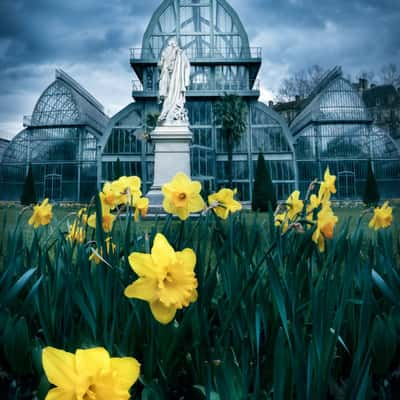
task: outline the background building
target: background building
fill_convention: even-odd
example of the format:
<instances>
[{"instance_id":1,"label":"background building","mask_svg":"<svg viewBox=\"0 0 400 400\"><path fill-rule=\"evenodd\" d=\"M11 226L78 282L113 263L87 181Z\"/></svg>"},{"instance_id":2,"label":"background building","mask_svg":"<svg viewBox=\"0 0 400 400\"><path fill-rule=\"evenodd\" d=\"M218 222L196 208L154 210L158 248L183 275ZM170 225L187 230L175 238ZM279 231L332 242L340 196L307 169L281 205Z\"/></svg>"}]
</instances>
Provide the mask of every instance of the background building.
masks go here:
<instances>
[{"instance_id":1,"label":"background building","mask_svg":"<svg viewBox=\"0 0 400 400\"><path fill-rule=\"evenodd\" d=\"M296 95L295 100L286 102L279 102L274 105L272 101L270 101L270 107L274 107L272 108L281 115L289 126L297 116L299 114L306 104L306 99L300 98L301 97Z\"/></svg>"},{"instance_id":2,"label":"background building","mask_svg":"<svg viewBox=\"0 0 400 400\"><path fill-rule=\"evenodd\" d=\"M297 187L305 191L310 181L321 177L327 165L338 178L338 199L362 198L368 162L371 158L383 197L400 197L400 149L385 130L373 123L373 119L362 98L360 91L343 78L340 68L331 70L307 98L276 106L278 112L258 100L260 94L258 76L262 60L260 47L250 47L247 34L237 14L225 0L164 0L154 13L143 36L142 47L130 50L130 63L136 78L133 82L132 91L133 101L109 120L97 100L63 71L57 71L55 81L41 94L31 117L24 118L25 128L10 142L4 153L0 170L0 181L5 189L0 196L6 199L19 199L28 166L32 163L38 196L59 200L86 201L104 181L115 179L118 158L123 174L141 176L145 193L152 185L154 164L154 150L149 138L148 116L160 111L160 105L157 98L159 74L157 62L169 39L174 38L185 52L191 63L190 85L187 92L187 105L193 138L191 149L191 168L193 178L202 181L205 193L227 185L227 147L219 126L215 122L214 111L216 101L226 93L242 96L247 106L247 130L233 150L233 185L237 188L241 200L251 201L256 160L260 151L269 164L278 199L284 199ZM364 91L364 99L368 104L377 102L375 92ZM390 109L398 105L398 97L392 101L382 103Z\"/></svg>"},{"instance_id":3,"label":"background building","mask_svg":"<svg viewBox=\"0 0 400 400\"><path fill-rule=\"evenodd\" d=\"M400 146L400 92L392 85L372 85L369 89L367 81L364 86L360 86L365 89L362 92L362 96L365 103L372 116L374 123L381 128L385 129Z\"/></svg>"}]
</instances>

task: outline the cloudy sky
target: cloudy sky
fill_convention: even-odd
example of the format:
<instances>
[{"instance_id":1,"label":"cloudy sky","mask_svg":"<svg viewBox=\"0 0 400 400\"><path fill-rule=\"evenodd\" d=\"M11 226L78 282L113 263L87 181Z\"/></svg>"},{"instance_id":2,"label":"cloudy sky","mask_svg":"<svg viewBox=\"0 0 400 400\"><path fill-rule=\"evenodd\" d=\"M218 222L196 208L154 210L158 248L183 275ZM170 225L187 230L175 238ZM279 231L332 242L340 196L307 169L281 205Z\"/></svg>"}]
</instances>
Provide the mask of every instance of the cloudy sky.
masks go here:
<instances>
[{"instance_id":1,"label":"cloudy sky","mask_svg":"<svg viewBox=\"0 0 400 400\"><path fill-rule=\"evenodd\" d=\"M109 1L85 0L0 0L0 137L11 138L21 129L22 116L31 114L36 101L43 90L53 81L55 68L63 69L86 88L104 105L106 112L110 117L130 102L131 81L134 77L129 64L129 47L140 47L142 36L153 12L161 2L156 0L115 0ZM292 73L313 64L319 64L325 68L342 65L345 75L355 75L361 71L379 71L383 65L400 62L400 0L231 0L230 4L235 8L248 32L251 45L263 47L262 86L262 99L266 101L274 97L281 81Z\"/></svg>"}]
</instances>

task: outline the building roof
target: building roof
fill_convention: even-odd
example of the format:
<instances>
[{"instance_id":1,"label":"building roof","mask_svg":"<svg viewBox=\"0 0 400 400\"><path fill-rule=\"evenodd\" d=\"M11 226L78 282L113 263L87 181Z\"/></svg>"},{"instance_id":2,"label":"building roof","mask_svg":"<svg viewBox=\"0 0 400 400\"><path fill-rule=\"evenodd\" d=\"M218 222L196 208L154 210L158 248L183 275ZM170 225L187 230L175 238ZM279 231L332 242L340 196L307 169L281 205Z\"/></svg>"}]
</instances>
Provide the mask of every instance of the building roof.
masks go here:
<instances>
[{"instance_id":1,"label":"building roof","mask_svg":"<svg viewBox=\"0 0 400 400\"><path fill-rule=\"evenodd\" d=\"M311 122L347 121L351 122L358 121L368 122L372 121L362 99L350 82L343 78L341 67L335 67L328 72L314 89L304 102L303 109L293 121L290 127L294 135Z\"/></svg>"},{"instance_id":2,"label":"building roof","mask_svg":"<svg viewBox=\"0 0 400 400\"><path fill-rule=\"evenodd\" d=\"M298 113L304 108L307 100L302 98L296 100L285 102L279 102L273 105L273 109L277 112L279 113L287 111L295 111Z\"/></svg>"},{"instance_id":3,"label":"building roof","mask_svg":"<svg viewBox=\"0 0 400 400\"><path fill-rule=\"evenodd\" d=\"M375 86L368 89L363 92L363 99L367 107L383 106L387 106L396 104L400 105L400 95L397 91L393 85L381 85L379 86Z\"/></svg>"},{"instance_id":4,"label":"building roof","mask_svg":"<svg viewBox=\"0 0 400 400\"><path fill-rule=\"evenodd\" d=\"M250 48L247 34L238 15L226 0L213 0L203 4L199 9L199 3L185 0L164 0L154 12L144 35L142 45L143 51L150 51L158 58L161 51L170 37L174 37L185 51L189 59L208 52L212 49L227 51L226 56L233 52L241 52ZM192 36L201 33L197 40Z\"/></svg>"},{"instance_id":5,"label":"building roof","mask_svg":"<svg viewBox=\"0 0 400 400\"><path fill-rule=\"evenodd\" d=\"M92 95L70 76L58 68L55 72L55 79L41 94L34 108L32 116L24 117L24 126L33 127L49 127L63 125L85 125L91 128L94 134L102 135L105 130L109 120L100 102L95 99Z\"/></svg>"}]
</instances>

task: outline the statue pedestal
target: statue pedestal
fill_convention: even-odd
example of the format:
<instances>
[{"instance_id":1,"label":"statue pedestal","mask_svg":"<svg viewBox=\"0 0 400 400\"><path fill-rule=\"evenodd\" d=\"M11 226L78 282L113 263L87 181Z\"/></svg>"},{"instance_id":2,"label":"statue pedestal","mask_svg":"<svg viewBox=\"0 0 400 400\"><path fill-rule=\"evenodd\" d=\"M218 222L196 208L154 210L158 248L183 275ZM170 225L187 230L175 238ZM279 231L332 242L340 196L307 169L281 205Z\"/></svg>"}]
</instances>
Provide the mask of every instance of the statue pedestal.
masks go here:
<instances>
[{"instance_id":1,"label":"statue pedestal","mask_svg":"<svg viewBox=\"0 0 400 400\"><path fill-rule=\"evenodd\" d=\"M176 173L182 172L190 177L190 144L192 140L192 133L189 128L188 124L178 124L174 125L166 125L158 126L150 133L151 139L155 146L154 159L154 180L149 192L145 196L149 198L150 206L150 212L158 212L162 211L162 207L163 195L161 191L162 185L172 180Z\"/></svg>"}]
</instances>

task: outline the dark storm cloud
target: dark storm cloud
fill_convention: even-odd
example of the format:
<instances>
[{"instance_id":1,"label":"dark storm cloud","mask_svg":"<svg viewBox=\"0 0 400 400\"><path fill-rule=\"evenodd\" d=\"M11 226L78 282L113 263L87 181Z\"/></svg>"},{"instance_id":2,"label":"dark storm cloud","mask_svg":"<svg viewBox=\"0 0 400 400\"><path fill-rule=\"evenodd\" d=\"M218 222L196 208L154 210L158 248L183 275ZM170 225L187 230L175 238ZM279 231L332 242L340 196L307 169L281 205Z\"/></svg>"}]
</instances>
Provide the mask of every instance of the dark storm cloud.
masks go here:
<instances>
[{"instance_id":1,"label":"dark storm cloud","mask_svg":"<svg viewBox=\"0 0 400 400\"><path fill-rule=\"evenodd\" d=\"M349 68L352 74L361 69L379 69L383 63L400 62L400 2L396 0L365 0L361 1L343 0L326 0L322 1L308 0L274 1L270 0L252 0L248 7L240 7L241 2L237 0L232 0L234 7L238 10L243 22L247 29L252 44L262 46L264 51L264 58L270 62L286 64L291 72L312 63L319 63L328 67L337 64L343 65L344 69Z\"/></svg>"},{"instance_id":2,"label":"dark storm cloud","mask_svg":"<svg viewBox=\"0 0 400 400\"><path fill-rule=\"evenodd\" d=\"M0 14L2 18L0 32L0 40L3 44L3 56L0 62L0 67L5 68L23 63L37 63L68 60L90 60L94 58L101 59L109 54L110 49L116 51L122 47L127 48L135 43L140 36L145 25L145 19L143 15L143 7L139 7L137 13L131 5L119 1L107 2L88 0L82 0L74 2L67 2L44 0L3 0L0 9Z\"/></svg>"},{"instance_id":3,"label":"dark storm cloud","mask_svg":"<svg viewBox=\"0 0 400 400\"><path fill-rule=\"evenodd\" d=\"M19 128L22 115L31 113L35 102L42 91L54 78L54 68L63 68L75 78L103 103L110 115L116 112L130 101L130 82L133 77L129 64L129 47L140 47L143 34L152 14L161 2L156 0L114 0L108 1L88 0L0 0L0 136L13 136ZM327 68L342 64L345 74L355 74L362 70L378 72L382 65L400 60L400 0L230 0L231 4L241 18L252 45L263 47L263 65L261 76L263 80L264 98L269 97L277 90L280 81L291 73L315 63Z\"/></svg>"}]
</instances>

